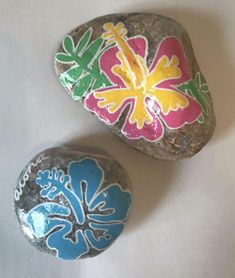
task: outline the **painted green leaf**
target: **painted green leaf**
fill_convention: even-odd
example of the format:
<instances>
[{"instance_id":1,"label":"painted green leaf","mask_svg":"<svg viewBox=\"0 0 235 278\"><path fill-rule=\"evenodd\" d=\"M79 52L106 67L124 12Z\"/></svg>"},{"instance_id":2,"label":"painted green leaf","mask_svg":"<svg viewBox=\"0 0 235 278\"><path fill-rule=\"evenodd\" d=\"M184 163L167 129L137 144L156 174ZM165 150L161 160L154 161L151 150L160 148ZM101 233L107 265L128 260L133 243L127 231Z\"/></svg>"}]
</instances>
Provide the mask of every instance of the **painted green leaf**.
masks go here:
<instances>
[{"instance_id":1,"label":"painted green leaf","mask_svg":"<svg viewBox=\"0 0 235 278\"><path fill-rule=\"evenodd\" d=\"M98 78L100 79L97 79L94 83L92 87L92 90L96 90L102 87L103 83L103 82L102 78Z\"/></svg>"},{"instance_id":2,"label":"painted green leaf","mask_svg":"<svg viewBox=\"0 0 235 278\"><path fill-rule=\"evenodd\" d=\"M99 61L100 55L97 57L96 58L93 62L93 64L92 69L98 71L100 71Z\"/></svg>"},{"instance_id":3,"label":"painted green leaf","mask_svg":"<svg viewBox=\"0 0 235 278\"><path fill-rule=\"evenodd\" d=\"M81 58L82 58L83 61L87 66L91 61L97 54L101 47L103 43L102 37L101 39L100 37L98 38L91 43L86 49L83 54Z\"/></svg>"},{"instance_id":4,"label":"painted green leaf","mask_svg":"<svg viewBox=\"0 0 235 278\"><path fill-rule=\"evenodd\" d=\"M198 122L201 124L205 123L204 122L204 118L203 114L199 117Z\"/></svg>"},{"instance_id":5,"label":"painted green leaf","mask_svg":"<svg viewBox=\"0 0 235 278\"><path fill-rule=\"evenodd\" d=\"M201 79L200 74L198 71L195 76L195 80L194 78L197 87L200 88L201 84Z\"/></svg>"},{"instance_id":6,"label":"painted green leaf","mask_svg":"<svg viewBox=\"0 0 235 278\"><path fill-rule=\"evenodd\" d=\"M192 94L195 98L200 104L204 113L207 113L208 111L208 110L207 106L203 97L200 93L196 88L194 85L191 90Z\"/></svg>"},{"instance_id":7,"label":"painted green leaf","mask_svg":"<svg viewBox=\"0 0 235 278\"><path fill-rule=\"evenodd\" d=\"M182 91L186 92L187 93L195 99L201 106L203 113L208 114L208 109L207 102L205 97L206 96L202 94L201 85L201 78L199 73L197 73L194 79L193 81L193 79L185 83L180 85L178 88ZM200 87L198 87L198 84L200 84ZM202 122L202 119L201 120Z\"/></svg>"},{"instance_id":8,"label":"painted green leaf","mask_svg":"<svg viewBox=\"0 0 235 278\"><path fill-rule=\"evenodd\" d=\"M208 96L208 92L206 93L204 93L203 96L205 100L208 104L211 104L211 99L209 95Z\"/></svg>"},{"instance_id":9,"label":"painted green leaf","mask_svg":"<svg viewBox=\"0 0 235 278\"><path fill-rule=\"evenodd\" d=\"M184 83L180 85L179 84L178 89L183 92L190 93L186 91L190 88L189 87L188 83Z\"/></svg>"},{"instance_id":10,"label":"painted green leaf","mask_svg":"<svg viewBox=\"0 0 235 278\"><path fill-rule=\"evenodd\" d=\"M79 79L83 72L83 70L82 68L78 66L73 66L75 67L72 67L68 70L62 74L61 73L60 80L61 84L66 87L69 87L75 83Z\"/></svg>"},{"instance_id":11,"label":"painted green leaf","mask_svg":"<svg viewBox=\"0 0 235 278\"><path fill-rule=\"evenodd\" d=\"M73 57L67 54L63 53L57 53L56 55L56 59L58 62L65 63L69 63L74 62L74 61Z\"/></svg>"},{"instance_id":12,"label":"painted green leaf","mask_svg":"<svg viewBox=\"0 0 235 278\"><path fill-rule=\"evenodd\" d=\"M64 38L63 45L64 49L67 53L72 54L74 49L74 44L73 40L71 36L67 36Z\"/></svg>"},{"instance_id":13,"label":"painted green leaf","mask_svg":"<svg viewBox=\"0 0 235 278\"><path fill-rule=\"evenodd\" d=\"M91 86L92 81L94 80L92 76L93 75L86 75L85 77L80 80L79 81L75 86L73 91L73 95L74 99L80 99L88 90Z\"/></svg>"},{"instance_id":14,"label":"painted green leaf","mask_svg":"<svg viewBox=\"0 0 235 278\"><path fill-rule=\"evenodd\" d=\"M107 87L112 85L112 84L108 78L107 78L105 74L102 73L101 75L103 82Z\"/></svg>"},{"instance_id":15,"label":"painted green leaf","mask_svg":"<svg viewBox=\"0 0 235 278\"><path fill-rule=\"evenodd\" d=\"M99 54L93 62L92 70L99 72L100 75L98 79L94 84L92 89L95 90L100 88L104 85L107 86L111 86L112 84L106 76L100 71L100 67L99 62L100 56Z\"/></svg>"},{"instance_id":16,"label":"painted green leaf","mask_svg":"<svg viewBox=\"0 0 235 278\"><path fill-rule=\"evenodd\" d=\"M85 49L85 48L88 44L90 40L92 33L92 28L89 28L84 34L79 41L77 45L75 50L75 54L78 55L81 51Z\"/></svg>"},{"instance_id":17,"label":"painted green leaf","mask_svg":"<svg viewBox=\"0 0 235 278\"><path fill-rule=\"evenodd\" d=\"M64 38L63 45L64 51L67 53L56 53L56 60L62 63L69 64L73 64L67 71L61 74L60 79L61 84L68 89L73 92L73 99L79 99L85 95L90 89L94 90L113 85L110 81L100 69L99 61L100 57L107 47L102 48L104 40L100 37L92 41L91 40L93 30L90 27L82 36L75 47L74 43L73 38L69 35Z\"/></svg>"},{"instance_id":18,"label":"painted green leaf","mask_svg":"<svg viewBox=\"0 0 235 278\"><path fill-rule=\"evenodd\" d=\"M203 84L201 87L201 91L204 93L208 93L209 89L207 84Z\"/></svg>"}]
</instances>

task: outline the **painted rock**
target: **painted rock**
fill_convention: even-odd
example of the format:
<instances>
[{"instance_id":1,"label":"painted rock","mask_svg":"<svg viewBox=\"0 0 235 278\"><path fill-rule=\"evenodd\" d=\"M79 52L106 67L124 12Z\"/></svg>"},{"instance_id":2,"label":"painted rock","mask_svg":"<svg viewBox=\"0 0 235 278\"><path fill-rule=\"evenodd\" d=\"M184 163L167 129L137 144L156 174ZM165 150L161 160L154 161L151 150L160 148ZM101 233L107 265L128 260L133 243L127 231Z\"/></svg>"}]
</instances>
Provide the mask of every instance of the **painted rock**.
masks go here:
<instances>
[{"instance_id":1,"label":"painted rock","mask_svg":"<svg viewBox=\"0 0 235 278\"><path fill-rule=\"evenodd\" d=\"M23 233L27 240L34 246L40 250L63 259L75 259L95 256L102 252L110 246L122 232L132 201L132 196L130 188L130 181L124 169L117 162L107 155L90 153L64 148L53 148L44 151L33 158L24 169L19 178L15 193L15 198L14 202L16 215Z\"/></svg>"},{"instance_id":2,"label":"painted rock","mask_svg":"<svg viewBox=\"0 0 235 278\"><path fill-rule=\"evenodd\" d=\"M213 110L212 101L208 86L195 58L190 39L185 29L175 20L159 15L144 13L133 14L115 14L97 18L78 27L66 35L56 54L56 71L60 81L71 97L108 126L117 135L125 142L134 148L158 159L175 160L191 157L203 148L212 136L215 125L215 118Z\"/></svg>"}]
</instances>

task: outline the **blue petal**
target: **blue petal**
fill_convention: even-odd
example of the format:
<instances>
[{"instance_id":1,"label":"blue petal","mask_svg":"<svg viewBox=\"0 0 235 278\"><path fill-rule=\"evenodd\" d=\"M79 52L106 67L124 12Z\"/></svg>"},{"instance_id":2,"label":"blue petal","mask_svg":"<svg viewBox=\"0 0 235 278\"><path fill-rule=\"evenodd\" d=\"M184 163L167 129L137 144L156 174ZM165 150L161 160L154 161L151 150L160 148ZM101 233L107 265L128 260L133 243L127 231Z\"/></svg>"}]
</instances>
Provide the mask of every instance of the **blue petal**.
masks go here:
<instances>
[{"instance_id":1,"label":"blue petal","mask_svg":"<svg viewBox=\"0 0 235 278\"><path fill-rule=\"evenodd\" d=\"M102 214L92 214L92 213L88 215L89 219L90 219L101 222L120 221L122 221L126 219L132 200L132 196L130 192L124 191L118 184L114 184L106 188L99 193L95 199L91 204L89 208L91 210L96 209L94 208L100 207L100 211L110 210L110 213L106 215L101 213Z\"/></svg>"},{"instance_id":2,"label":"blue petal","mask_svg":"<svg viewBox=\"0 0 235 278\"><path fill-rule=\"evenodd\" d=\"M47 239L48 247L56 251L57 253L57 257L61 259L70 260L79 258L82 255L88 252L89 248L84 238L84 236L81 230L76 231L76 242L74 242L70 239L69 238L65 238L66 235L71 232L71 223L66 220L58 220L57 223L58 226L63 225L62 229L50 234Z\"/></svg>"},{"instance_id":3,"label":"blue petal","mask_svg":"<svg viewBox=\"0 0 235 278\"><path fill-rule=\"evenodd\" d=\"M66 235L72 231L72 223L65 219L60 219L59 216L68 216L70 213L70 209L58 204L54 203L44 203L37 206L30 210L27 216L27 221L31 227L33 234L38 238L40 238L48 235L47 240L48 249L49 248L56 251L58 257L62 259L75 259L79 257L87 252L89 248L84 238L84 236L80 230L76 232L76 242L73 242L70 238L66 238ZM60 228L55 231L52 231L56 228Z\"/></svg>"},{"instance_id":4,"label":"blue petal","mask_svg":"<svg viewBox=\"0 0 235 278\"><path fill-rule=\"evenodd\" d=\"M27 219L28 224L30 224L32 231L35 236L39 238L43 237L51 231L55 226L54 221L48 216L55 215L68 216L70 213L70 209L61 205L54 203L44 203L35 207L28 212Z\"/></svg>"},{"instance_id":5,"label":"blue petal","mask_svg":"<svg viewBox=\"0 0 235 278\"><path fill-rule=\"evenodd\" d=\"M86 199L88 203L90 202L93 196L99 188L101 181L103 177L103 173L102 169L98 166L96 160L88 158L87 158L85 159L84 159L79 162L72 162L69 166L68 172L71 177L71 184L74 190L74 191L80 200L82 200L82 196L81 183L83 181L87 184L86 191Z\"/></svg>"},{"instance_id":6,"label":"blue petal","mask_svg":"<svg viewBox=\"0 0 235 278\"><path fill-rule=\"evenodd\" d=\"M116 240L116 239L121 233L124 227L124 224L119 223L113 224L101 224L89 223L89 225L91 229L86 229L84 232L87 239L90 244L94 248L98 250L101 250L106 248ZM103 236L101 236L98 238L97 239L94 235L95 230L103 230L104 232ZM94 231L90 230L93 229Z\"/></svg>"}]
</instances>

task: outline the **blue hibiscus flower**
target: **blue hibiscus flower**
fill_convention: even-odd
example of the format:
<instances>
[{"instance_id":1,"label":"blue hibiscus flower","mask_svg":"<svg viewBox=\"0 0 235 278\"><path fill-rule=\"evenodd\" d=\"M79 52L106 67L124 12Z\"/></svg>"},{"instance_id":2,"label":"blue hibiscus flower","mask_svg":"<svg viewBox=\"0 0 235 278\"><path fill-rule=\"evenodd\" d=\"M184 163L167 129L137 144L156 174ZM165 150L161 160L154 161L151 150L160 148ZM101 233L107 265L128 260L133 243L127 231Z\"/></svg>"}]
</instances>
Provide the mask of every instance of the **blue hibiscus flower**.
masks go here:
<instances>
[{"instance_id":1,"label":"blue hibiscus flower","mask_svg":"<svg viewBox=\"0 0 235 278\"><path fill-rule=\"evenodd\" d=\"M64 259L76 259L94 249L100 252L107 248L120 234L124 227L124 223L127 217L132 198L131 193L123 190L119 184L112 184L104 188L100 188L103 182L104 174L102 169L94 159L85 158L77 162L72 162L68 167L68 175L61 170L54 168L52 170L38 171L37 175L36 184L41 187L40 195L48 200L48 201L38 205L31 209L27 215L27 221L34 235L38 238L47 237L46 241L48 248L56 251L57 257ZM69 205L68 207L52 201L58 196L62 194L66 199Z\"/></svg>"}]
</instances>

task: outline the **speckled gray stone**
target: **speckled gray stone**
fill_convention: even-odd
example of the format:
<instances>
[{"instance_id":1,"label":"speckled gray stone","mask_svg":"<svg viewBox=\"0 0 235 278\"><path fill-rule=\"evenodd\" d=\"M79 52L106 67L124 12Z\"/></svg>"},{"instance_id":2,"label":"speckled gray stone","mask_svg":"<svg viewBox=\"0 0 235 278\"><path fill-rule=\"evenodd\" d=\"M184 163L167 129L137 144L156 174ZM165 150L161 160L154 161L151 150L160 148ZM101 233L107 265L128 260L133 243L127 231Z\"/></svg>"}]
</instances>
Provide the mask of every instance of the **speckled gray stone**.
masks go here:
<instances>
[{"instance_id":1,"label":"speckled gray stone","mask_svg":"<svg viewBox=\"0 0 235 278\"><path fill-rule=\"evenodd\" d=\"M71 97L108 126L115 134L132 147L157 159L172 160L177 160L190 157L200 151L210 139L215 127L215 118L211 96L206 82L195 57L189 36L184 27L175 20L161 15L145 13L133 13L131 14L116 14L99 17L84 24L74 29L65 37L56 54L56 71L61 83ZM138 112L136 107L138 98L140 100ZM152 72L155 83L149 79ZM164 95L168 90L168 97ZM131 94L131 88L135 90ZM169 91L175 92L171 95Z\"/></svg>"},{"instance_id":2,"label":"speckled gray stone","mask_svg":"<svg viewBox=\"0 0 235 278\"><path fill-rule=\"evenodd\" d=\"M16 186L14 203L16 215L22 232L27 240L38 249L62 259L75 259L89 257L97 255L102 252L112 244L122 231L128 215L132 199L130 180L126 172L117 161L102 152L85 152L82 150L63 148L48 149L38 154L29 162L20 175L17 186Z\"/></svg>"}]
</instances>

